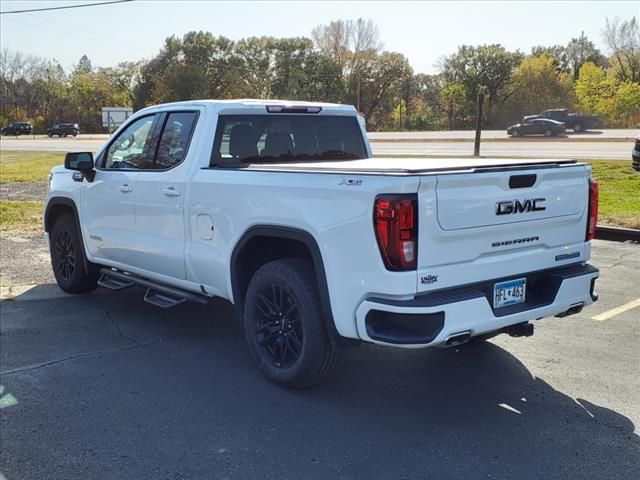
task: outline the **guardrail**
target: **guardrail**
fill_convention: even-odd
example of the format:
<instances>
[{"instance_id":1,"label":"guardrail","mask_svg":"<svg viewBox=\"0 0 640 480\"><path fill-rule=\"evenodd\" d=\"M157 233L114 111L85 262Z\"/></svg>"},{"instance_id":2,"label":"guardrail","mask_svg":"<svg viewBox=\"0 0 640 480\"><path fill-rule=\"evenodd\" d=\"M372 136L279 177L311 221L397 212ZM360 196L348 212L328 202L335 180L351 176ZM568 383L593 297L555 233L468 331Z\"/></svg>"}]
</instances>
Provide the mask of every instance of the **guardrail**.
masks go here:
<instances>
[{"instance_id":1,"label":"guardrail","mask_svg":"<svg viewBox=\"0 0 640 480\"><path fill-rule=\"evenodd\" d=\"M623 242L630 241L640 243L640 230L634 229L615 227L597 225L596 238L598 239Z\"/></svg>"}]
</instances>

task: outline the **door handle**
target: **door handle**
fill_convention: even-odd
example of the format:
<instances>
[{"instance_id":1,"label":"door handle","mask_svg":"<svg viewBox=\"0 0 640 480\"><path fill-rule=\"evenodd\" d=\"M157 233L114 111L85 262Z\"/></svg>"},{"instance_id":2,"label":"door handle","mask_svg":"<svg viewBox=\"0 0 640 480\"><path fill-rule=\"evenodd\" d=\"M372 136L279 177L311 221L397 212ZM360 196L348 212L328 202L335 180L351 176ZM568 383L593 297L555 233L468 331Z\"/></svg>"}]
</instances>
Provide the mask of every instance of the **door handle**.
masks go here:
<instances>
[{"instance_id":1,"label":"door handle","mask_svg":"<svg viewBox=\"0 0 640 480\"><path fill-rule=\"evenodd\" d=\"M133 191L133 188L127 184L124 184L119 187L119 190L124 193L129 193Z\"/></svg>"},{"instance_id":2,"label":"door handle","mask_svg":"<svg viewBox=\"0 0 640 480\"><path fill-rule=\"evenodd\" d=\"M173 187L169 187L164 189L163 188L162 192L165 196L172 197L176 197L180 195L180 192Z\"/></svg>"}]
</instances>

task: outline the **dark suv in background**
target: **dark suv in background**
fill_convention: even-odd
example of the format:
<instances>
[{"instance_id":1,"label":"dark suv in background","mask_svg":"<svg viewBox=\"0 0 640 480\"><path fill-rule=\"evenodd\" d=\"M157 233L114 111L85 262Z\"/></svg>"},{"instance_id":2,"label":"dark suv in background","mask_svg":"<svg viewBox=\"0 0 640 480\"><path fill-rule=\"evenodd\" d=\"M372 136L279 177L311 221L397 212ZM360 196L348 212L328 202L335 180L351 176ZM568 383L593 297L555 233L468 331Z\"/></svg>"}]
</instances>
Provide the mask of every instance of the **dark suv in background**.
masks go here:
<instances>
[{"instance_id":1,"label":"dark suv in background","mask_svg":"<svg viewBox=\"0 0 640 480\"><path fill-rule=\"evenodd\" d=\"M51 128L47 129L47 135L50 137L56 135L60 137L65 137L69 135L76 136L80 133L78 124L70 123L60 123Z\"/></svg>"},{"instance_id":2,"label":"dark suv in background","mask_svg":"<svg viewBox=\"0 0 640 480\"><path fill-rule=\"evenodd\" d=\"M1 129L2 135L13 135L17 136L25 134L27 135L32 133L32 127L30 123L26 122L14 122Z\"/></svg>"}]
</instances>

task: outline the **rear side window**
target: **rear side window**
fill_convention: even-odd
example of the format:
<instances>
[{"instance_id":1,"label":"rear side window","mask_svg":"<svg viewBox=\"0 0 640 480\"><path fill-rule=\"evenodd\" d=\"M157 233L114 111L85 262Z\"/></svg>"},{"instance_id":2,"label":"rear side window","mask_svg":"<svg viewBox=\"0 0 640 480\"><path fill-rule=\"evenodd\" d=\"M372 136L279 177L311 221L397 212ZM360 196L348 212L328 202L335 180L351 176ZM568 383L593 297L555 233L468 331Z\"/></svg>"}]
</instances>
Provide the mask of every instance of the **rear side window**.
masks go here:
<instances>
[{"instance_id":1,"label":"rear side window","mask_svg":"<svg viewBox=\"0 0 640 480\"><path fill-rule=\"evenodd\" d=\"M220 115L212 161L213 165L248 163L278 163L311 160L345 160L366 158L366 151L361 131L356 116L340 116L301 114L265 114L261 115Z\"/></svg>"},{"instance_id":2,"label":"rear side window","mask_svg":"<svg viewBox=\"0 0 640 480\"><path fill-rule=\"evenodd\" d=\"M177 112L169 114L165 124L159 144L154 168L159 169L165 169L170 168L182 162L186 154L189 142L196 120L197 112Z\"/></svg>"}]
</instances>

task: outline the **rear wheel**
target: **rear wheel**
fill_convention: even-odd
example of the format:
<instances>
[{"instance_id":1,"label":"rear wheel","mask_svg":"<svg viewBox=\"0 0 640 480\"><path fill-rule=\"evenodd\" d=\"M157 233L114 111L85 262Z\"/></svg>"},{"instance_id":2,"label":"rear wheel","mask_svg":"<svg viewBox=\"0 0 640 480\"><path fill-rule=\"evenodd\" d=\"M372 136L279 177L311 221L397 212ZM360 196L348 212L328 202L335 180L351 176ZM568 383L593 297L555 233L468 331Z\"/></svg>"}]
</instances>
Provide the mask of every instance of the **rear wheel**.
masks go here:
<instances>
[{"instance_id":1,"label":"rear wheel","mask_svg":"<svg viewBox=\"0 0 640 480\"><path fill-rule=\"evenodd\" d=\"M74 218L71 214L62 214L55 221L50 233L50 251L52 267L56 281L60 288L69 293L79 293L92 291L96 288L99 274L98 266L87 261L85 270L85 262L84 249L77 225Z\"/></svg>"},{"instance_id":2,"label":"rear wheel","mask_svg":"<svg viewBox=\"0 0 640 480\"><path fill-rule=\"evenodd\" d=\"M544 132L545 137L549 137L553 136L553 134L552 130L548 129Z\"/></svg>"},{"instance_id":3,"label":"rear wheel","mask_svg":"<svg viewBox=\"0 0 640 480\"><path fill-rule=\"evenodd\" d=\"M512 132L512 136L515 137L519 137L520 135L520 131L518 129L514 129Z\"/></svg>"},{"instance_id":4,"label":"rear wheel","mask_svg":"<svg viewBox=\"0 0 640 480\"><path fill-rule=\"evenodd\" d=\"M583 131L583 127L580 123L576 123L573 128L574 132L578 133L579 132Z\"/></svg>"},{"instance_id":5,"label":"rear wheel","mask_svg":"<svg viewBox=\"0 0 640 480\"><path fill-rule=\"evenodd\" d=\"M320 300L313 270L309 262L301 259L282 259L267 263L257 270L250 282L244 304L244 328L249 348L260 370L269 378L280 385L292 388L305 388L321 382L334 369L337 359L337 354L326 333Z\"/></svg>"}]
</instances>

